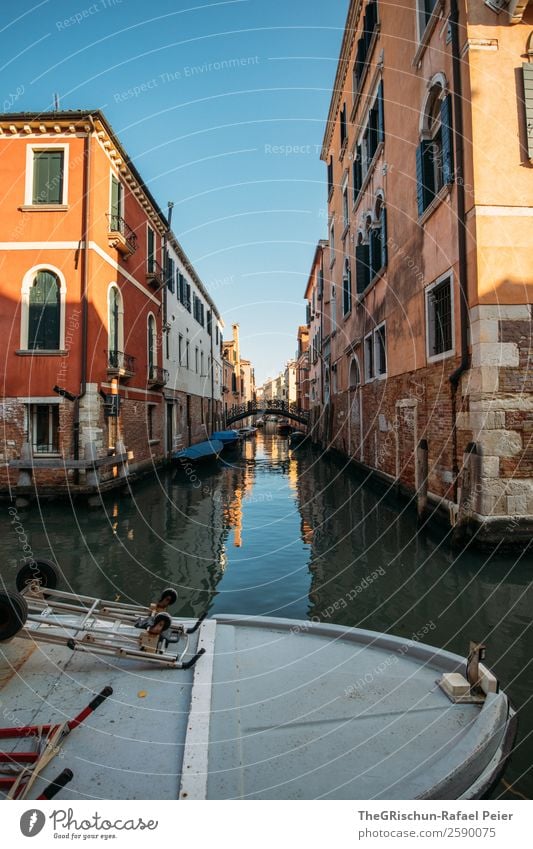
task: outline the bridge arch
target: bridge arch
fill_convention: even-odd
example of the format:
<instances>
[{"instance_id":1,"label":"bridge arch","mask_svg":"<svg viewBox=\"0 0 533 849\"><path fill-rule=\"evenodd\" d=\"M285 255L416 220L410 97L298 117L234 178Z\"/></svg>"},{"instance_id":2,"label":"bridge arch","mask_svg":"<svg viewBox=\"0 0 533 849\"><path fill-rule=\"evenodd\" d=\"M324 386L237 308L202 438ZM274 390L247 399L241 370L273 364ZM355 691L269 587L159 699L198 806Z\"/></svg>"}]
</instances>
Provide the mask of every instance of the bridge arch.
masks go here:
<instances>
[{"instance_id":1,"label":"bridge arch","mask_svg":"<svg viewBox=\"0 0 533 849\"><path fill-rule=\"evenodd\" d=\"M309 421L309 415L307 411L299 409L296 405L292 404L276 399L264 400L260 403L253 401L243 405L231 407L227 412L225 423L229 426L251 416L274 415L281 415L286 418L304 425L308 425Z\"/></svg>"}]
</instances>

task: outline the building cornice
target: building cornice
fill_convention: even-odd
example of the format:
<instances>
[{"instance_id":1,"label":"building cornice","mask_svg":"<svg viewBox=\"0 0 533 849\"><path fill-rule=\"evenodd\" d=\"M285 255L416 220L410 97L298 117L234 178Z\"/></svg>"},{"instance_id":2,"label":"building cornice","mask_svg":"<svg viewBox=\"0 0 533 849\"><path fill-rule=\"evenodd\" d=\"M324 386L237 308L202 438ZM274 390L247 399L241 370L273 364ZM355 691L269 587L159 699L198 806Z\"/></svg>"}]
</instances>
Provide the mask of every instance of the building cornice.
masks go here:
<instances>
[{"instance_id":1,"label":"building cornice","mask_svg":"<svg viewBox=\"0 0 533 849\"><path fill-rule=\"evenodd\" d=\"M330 147L346 79L350 64L350 60L358 22L364 0L350 0L350 3L338 63L331 101L322 146L321 159L327 162L327 155Z\"/></svg>"}]
</instances>

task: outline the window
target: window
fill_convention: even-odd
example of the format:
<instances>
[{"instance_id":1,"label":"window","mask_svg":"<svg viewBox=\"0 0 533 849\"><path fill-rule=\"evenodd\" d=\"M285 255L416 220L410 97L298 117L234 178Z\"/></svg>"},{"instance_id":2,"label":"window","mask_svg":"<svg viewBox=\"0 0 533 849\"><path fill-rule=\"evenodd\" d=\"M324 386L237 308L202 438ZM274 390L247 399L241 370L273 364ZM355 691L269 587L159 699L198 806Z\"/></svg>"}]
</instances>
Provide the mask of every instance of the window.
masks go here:
<instances>
[{"instance_id":1,"label":"window","mask_svg":"<svg viewBox=\"0 0 533 849\"><path fill-rule=\"evenodd\" d=\"M350 365L349 380L349 388L353 390L358 388L360 383L360 377L359 366L356 358L353 358Z\"/></svg>"},{"instance_id":2,"label":"window","mask_svg":"<svg viewBox=\"0 0 533 849\"><path fill-rule=\"evenodd\" d=\"M439 82L432 86L427 100L423 125L422 137L417 152L416 166L417 170L417 192L418 212L421 216L444 186L452 183L454 179L453 168L453 138L451 116L451 95L444 96L442 84Z\"/></svg>"},{"instance_id":3,"label":"window","mask_svg":"<svg viewBox=\"0 0 533 849\"><path fill-rule=\"evenodd\" d=\"M337 328L337 315L336 292L336 287L332 284L331 291L331 302L330 306L331 314L331 329L332 333L336 332Z\"/></svg>"},{"instance_id":4,"label":"window","mask_svg":"<svg viewBox=\"0 0 533 849\"><path fill-rule=\"evenodd\" d=\"M197 374L199 370L199 350L197 346L195 349L195 370Z\"/></svg>"},{"instance_id":5,"label":"window","mask_svg":"<svg viewBox=\"0 0 533 849\"><path fill-rule=\"evenodd\" d=\"M334 186L333 163L333 158L331 155L328 164L327 168L328 186L328 197L330 197L333 191Z\"/></svg>"},{"instance_id":6,"label":"window","mask_svg":"<svg viewBox=\"0 0 533 849\"><path fill-rule=\"evenodd\" d=\"M60 346L61 326L61 308L60 285L58 276L51 271L43 270L36 273L29 292L28 321L28 337L27 346L28 350L59 350Z\"/></svg>"},{"instance_id":7,"label":"window","mask_svg":"<svg viewBox=\"0 0 533 849\"><path fill-rule=\"evenodd\" d=\"M524 101L526 125L526 130L528 146L528 157L533 160L533 62L522 63L524 95ZM529 58L531 58L531 52L528 52Z\"/></svg>"},{"instance_id":8,"label":"window","mask_svg":"<svg viewBox=\"0 0 533 849\"><path fill-rule=\"evenodd\" d=\"M338 390L338 383L337 364L333 364L331 368L331 384L332 394L336 394Z\"/></svg>"},{"instance_id":9,"label":"window","mask_svg":"<svg viewBox=\"0 0 533 849\"><path fill-rule=\"evenodd\" d=\"M113 368L120 368L124 364L121 361L123 357L123 306L121 293L116 285L112 285L109 290L108 303L108 328L109 366Z\"/></svg>"},{"instance_id":10,"label":"window","mask_svg":"<svg viewBox=\"0 0 533 849\"><path fill-rule=\"evenodd\" d=\"M174 292L175 264L174 260L170 257L168 252L165 252L166 268L167 282L167 286L168 290L172 293Z\"/></svg>"},{"instance_id":11,"label":"window","mask_svg":"<svg viewBox=\"0 0 533 849\"><path fill-rule=\"evenodd\" d=\"M386 210L381 196L378 196L375 206L374 217L369 233L369 254L370 280L374 279L387 264L387 242L386 219Z\"/></svg>"},{"instance_id":12,"label":"window","mask_svg":"<svg viewBox=\"0 0 533 849\"><path fill-rule=\"evenodd\" d=\"M186 282L185 285L185 302L184 304L187 310L191 313L191 286L190 284Z\"/></svg>"},{"instance_id":13,"label":"window","mask_svg":"<svg viewBox=\"0 0 533 849\"><path fill-rule=\"evenodd\" d=\"M366 178L373 165L374 160L380 145L385 139L383 82L381 81L376 92L373 104L370 110L360 139L354 150L353 157L353 204L357 203Z\"/></svg>"},{"instance_id":14,"label":"window","mask_svg":"<svg viewBox=\"0 0 533 849\"><path fill-rule=\"evenodd\" d=\"M356 59L353 72L353 90L354 96L360 91L368 65L373 38L378 23L377 6L377 0L372 0L367 5L363 20L363 24L361 34L357 44Z\"/></svg>"},{"instance_id":15,"label":"window","mask_svg":"<svg viewBox=\"0 0 533 849\"><path fill-rule=\"evenodd\" d=\"M335 227L333 219L330 223L329 232L330 261L330 266L333 266L335 259Z\"/></svg>"},{"instance_id":16,"label":"window","mask_svg":"<svg viewBox=\"0 0 533 849\"><path fill-rule=\"evenodd\" d=\"M111 178L110 222L110 226L112 230L122 231L123 207L123 186L116 177L112 173Z\"/></svg>"},{"instance_id":17,"label":"window","mask_svg":"<svg viewBox=\"0 0 533 849\"><path fill-rule=\"evenodd\" d=\"M347 138L347 110L346 103L344 103L340 113L340 145L342 149L346 142Z\"/></svg>"},{"instance_id":18,"label":"window","mask_svg":"<svg viewBox=\"0 0 533 849\"><path fill-rule=\"evenodd\" d=\"M342 191L343 211L343 225L345 230L349 225L349 214L348 191L348 177L346 177L344 182Z\"/></svg>"},{"instance_id":19,"label":"window","mask_svg":"<svg viewBox=\"0 0 533 849\"><path fill-rule=\"evenodd\" d=\"M432 12L437 4L437 0L417 0L418 10L419 32L419 36L422 36L431 18Z\"/></svg>"},{"instance_id":20,"label":"window","mask_svg":"<svg viewBox=\"0 0 533 849\"><path fill-rule=\"evenodd\" d=\"M178 338L178 363L180 367L183 363L183 335L179 333Z\"/></svg>"},{"instance_id":21,"label":"window","mask_svg":"<svg viewBox=\"0 0 533 849\"><path fill-rule=\"evenodd\" d=\"M200 353L200 372L201 376L205 376L204 367L204 354L202 350Z\"/></svg>"},{"instance_id":22,"label":"window","mask_svg":"<svg viewBox=\"0 0 533 849\"><path fill-rule=\"evenodd\" d=\"M186 342L186 368L189 369L190 367L190 344L188 339Z\"/></svg>"},{"instance_id":23,"label":"window","mask_svg":"<svg viewBox=\"0 0 533 849\"><path fill-rule=\"evenodd\" d=\"M148 365L148 376L151 380L154 376L155 369L157 365L157 346L156 323L155 319L153 315L149 315L147 325L147 343Z\"/></svg>"},{"instance_id":24,"label":"window","mask_svg":"<svg viewBox=\"0 0 533 849\"><path fill-rule=\"evenodd\" d=\"M210 336L212 335L212 314L211 310L207 310L207 331Z\"/></svg>"},{"instance_id":25,"label":"window","mask_svg":"<svg viewBox=\"0 0 533 849\"><path fill-rule=\"evenodd\" d=\"M219 341L219 328L217 323L216 328L216 344L218 347Z\"/></svg>"},{"instance_id":26,"label":"window","mask_svg":"<svg viewBox=\"0 0 533 849\"><path fill-rule=\"evenodd\" d=\"M428 359L444 356L453 352L454 348L453 319L453 289L451 276L447 276L426 289L427 344Z\"/></svg>"},{"instance_id":27,"label":"window","mask_svg":"<svg viewBox=\"0 0 533 849\"><path fill-rule=\"evenodd\" d=\"M365 243L363 233L359 231L358 240L355 251L356 287L358 295L362 294L370 284L370 250L369 245Z\"/></svg>"},{"instance_id":28,"label":"window","mask_svg":"<svg viewBox=\"0 0 533 849\"><path fill-rule=\"evenodd\" d=\"M47 149L31 148L32 158L31 179L31 195L25 199L33 205L64 205L66 201L65 156L65 149Z\"/></svg>"},{"instance_id":29,"label":"window","mask_svg":"<svg viewBox=\"0 0 533 849\"><path fill-rule=\"evenodd\" d=\"M386 329L385 324L381 324L374 332L374 354L375 372L377 377L384 377L387 373L386 342Z\"/></svg>"},{"instance_id":30,"label":"window","mask_svg":"<svg viewBox=\"0 0 533 849\"><path fill-rule=\"evenodd\" d=\"M149 274L153 273L155 270L154 264L155 262L155 234L153 230L148 225L147 230L147 270Z\"/></svg>"},{"instance_id":31,"label":"window","mask_svg":"<svg viewBox=\"0 0 533 849\"><path fill-rule=\"evenodd\" d=\"M351 310L351 300L352 296L351 287L351 269L349 260L347 257L344 262L343 285L343 315L346 316Z\"/></svg>"},{"instance_id":32,"label":"window","mask_svg":"<svg viewBox=\"0 0 533 849\"><path fill-rule=\"evenodd\" d=\"M147 413L147 433L149 442L154 440L154 416L155 404L148 404L146 409Z\"/></svg>"},{"instance_id":33,"label":"window","mask_svg":"<svg viewBox=\"0 0 533 849\"><path fill-rule=\"evenodd\" d=\"M386 333L386 327L384 322L372 332L366 335L364 341L364 361L365 381L369 382L379 377L385 377L387 372Z\"/></svg>"},{"instance_id":34,"label":"window","mask_svg":"<svg viewBox=\"0 0 533 849\"><path fill-rule=\"evenodd\" d=\"M28 414L28 427L33 454L55 454L59 453L59 404L35 404L29 405Z\"/></svg>"}]
</instances>

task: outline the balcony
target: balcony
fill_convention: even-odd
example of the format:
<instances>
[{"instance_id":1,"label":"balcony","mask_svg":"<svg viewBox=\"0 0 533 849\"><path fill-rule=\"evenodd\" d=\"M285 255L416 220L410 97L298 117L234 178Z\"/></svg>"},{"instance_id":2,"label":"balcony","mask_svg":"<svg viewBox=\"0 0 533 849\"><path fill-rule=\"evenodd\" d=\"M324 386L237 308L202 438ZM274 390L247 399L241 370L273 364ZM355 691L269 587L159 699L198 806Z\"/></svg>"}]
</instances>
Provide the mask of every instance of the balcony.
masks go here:
<instances>
[{"instance_id":1,"label":"balcony","mask_svg":"<svg viewBox=\"0 0 533 849\"><path fill-rule=\"evenodd\" d=\"M135 357L123 352L114 350L109 350L108 355L107 374L111 377L120 377L129 378L135 375Z\"/></svg>"},{"instance_id":2,"label":"balcony","mask_svg":"<svg viewBox=\"0 0 533 849\"><path fill-rule=\"evenodd\" d=\"M152 388L161 387L165 386L167 383L169 378L169 374L167 370L161 367L154 365L149 365L148 370L148 376L147 385Z\"/></svg>"},{"instance_id":3,"label":"balcony","mask_svg":"<svg viewBox=\"0 0 533 849\"><path fill-rule=\"evenodd\" d=\"M127 257L133 254L137 248L137 236L121 216L113 214L108 214L108 241L110 246L116 248L123 256Z\"/></svg>"},{"instance_id":4,"label":"balcony","mask_svg":"<svg viewBox=\"0 0 533 849\"><path fill-rule=\"evenodd\" d=\"M161 289L165 284L165 275L162 267L154 258L148 258L146 281L148 285L155 289Z\"/></svg>"}]
</instances>

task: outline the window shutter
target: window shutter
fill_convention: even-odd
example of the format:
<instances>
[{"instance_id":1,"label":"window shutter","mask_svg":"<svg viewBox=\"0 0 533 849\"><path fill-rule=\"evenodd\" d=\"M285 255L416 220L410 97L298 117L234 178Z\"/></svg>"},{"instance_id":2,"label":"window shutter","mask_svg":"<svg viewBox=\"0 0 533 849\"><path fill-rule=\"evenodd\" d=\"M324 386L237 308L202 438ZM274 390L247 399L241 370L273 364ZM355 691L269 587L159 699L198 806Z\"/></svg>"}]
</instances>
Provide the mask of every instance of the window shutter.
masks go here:
<instances>
[{"instance_id":1,"label":"window shutter","mask_svg":"<svg viewBox=\"0 0 533 849\"><path fill-rule=\"evenodd\" d=\"M153 271L153 266L155 247L155 240L154 231L149 227L148 229L147 246L148 271L151 272Z\"/></svg>"},{"instance_id":2,"label":"window shutter","mask_svg":"<svg viewBox=\"0 0 533 849\"><path fill-rule=\"evenodd\" d=\"M370 281L374 278L381 268L381 228L373 227L370 232Z\"/></svg>"},{"instance_id":3,"label":"window shutter","mask_svg":"<svg viewBox=\"0 0 533 849\"><path fill-rule=\"evenodd\" d=\"M384 142L385 138L384 115L384 94L383 81L381 81L379 86L377 98L378 116L378 142Z\"/></svg>"},{"instance_id":4,"label":"window shutter","mask_svg":"<svg viewBox=\"0 0 533 849\"><path fill-rule=\"evenodd\" d=\"M365 46L365 41L364 37L362 37L358 40L355 68L355 74L358 90L363 75L365 60L366 49Z\"/></svg>"},{"instance_id":5,"label":"window shutter","mask_svg":"<svg viewBox=\"0 0 533 849\"><path fill-rule=\"evenodd\" d=\"M35 204L62 204L63 194L63 151L44 151L34 153L33 192L32 202Z\"/></svg>"},{"instance_id":6,"label":"window shutter","mask_svg":"<svg viewBox=\"0 0 533 849\"><path fill-rule=\"evenodd\" d=\"M191 312L191 287L189 283L187 283L186 286L186 305L189 312Z\"/></svg>"},{"instance_id":7,"label":"window shutter","mask_svg":"<svg viewBox=\"0 0 533 849\"><path fill-rule=\"evenodd\" d=\"M356 264L356 283L357 293L360 294L366 289L370 282L369 251L369 245L357 245L355 250Z\"/></svg>"},{"instance_id":8,"label":"window shutter","mask_svg":"<svg viewBox=\"0 0 533 849\"><path fill-rule=\"evenodd\" d=\"M118 218L122 217L122 208L121 197L121 185L117 179L112 175L111 182L111 216Z\"/></svg>"},{"instance_id":9,"label":"window shutter","mask_svg":"<svg viewBox=\"0 0 533 849\"><path fill-rule=\"evenodd\" d=\"M431 179L431 141L422 141L417 150L416 166L417 178L417 190L418 212L419 216L422 215L434 196Z\"/></svg>"},{"instance_id":10,"label":"window shutter","mask_svg":"<svg viewBox=\"0 0 533 849\"><path fill-rule=\"evenodd\" d=\"M533 157L533 63L524 63L522 67L523 69L524 93L524 100L526 123L526 128L528 143L528 155L531 160Z\"/></svg>"},{"instance_id":11,"label":"window shutter","mask_svg":"<svg viewBox=\"0 0 533 849\"><path fill-rule=\"evenodd\" d=\"M58 350L60 341L60 293L57 278L49 272L39 272L30 292L28 324L28 348L32 350Z\"/></svg>"},{"instance_id":12,"label":"window shutter","mask_svg":"<svg viewBox=\"0 0 533 849\"><path fill-rule=\"evenodd\" d=\"M454 168L453 145L452 112L451 95L447 95L441 102L441 106L440 110L441 114L442 142L443 177L444 185L454 183Z\"/></svg>"},{"instance_id":13,"label":"window shutter","mask_svg":"<svg viewBox=\"0 0 533 849\"><path fill-rule=\"evenodd\" d=\"M330 194L333 188L333 157L330 157L327 168L328 168L328 195Z\"/></svg>"},{"instance_id":14,"label":"window shutter","mask_svg":"<svg viewBox=\"0 0 533 849\"><path fill-rule=\"evenodd\" d=\"M356 154L353 167L353 181L354 203L356 203L361 189L363 180L362 177L362 155L361 146L359 143L356 148Z\"/></svg>"},{"instance_id":15,"label":"window shutter","mask_svg":"<svg viewBox=\"0 0 533 849\"><path fill-rule=\"evenodd\" d=\"M387 210L385 206L381 212L381 268L385 268L388 264L387 223Z\"/></svg>"}]
</instances>

